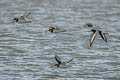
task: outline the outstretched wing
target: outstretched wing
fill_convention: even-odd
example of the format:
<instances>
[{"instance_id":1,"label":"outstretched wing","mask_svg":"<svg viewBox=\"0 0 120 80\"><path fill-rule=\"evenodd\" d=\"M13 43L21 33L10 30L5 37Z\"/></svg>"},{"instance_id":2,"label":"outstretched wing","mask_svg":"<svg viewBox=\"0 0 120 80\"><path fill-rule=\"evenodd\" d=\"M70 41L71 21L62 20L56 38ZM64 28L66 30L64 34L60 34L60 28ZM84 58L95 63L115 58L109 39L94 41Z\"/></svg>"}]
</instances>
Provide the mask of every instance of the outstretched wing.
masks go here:
<instances>
[{"instance_id":1,"label":"outstretched wing","mask_svg":"<svg viewBox=\"0 0 120 80\"><path fill-rule=\"evenodd\" d=\"M102 39L107 43L107 39L105 35L106 34L101 31L99 31L99 33Z\"/></svg>"},{"instance_id":2,"label":"outstretched wing","mask_svg":"<svg viewBox=\"0 0 120 80\"><path fill-rule=\"evenodd\" d=\"M96 32L91 34L90 37L90 47L91 47L94 41L95 37L96 37L98 32L96 30Z\"/></svg>"},{"instance_id":3,"label":"outstretched wing","mask_svg":"<svg viewBox=\"0 0 120 80\"><path fill-rule=\"evenodd\" d=\"M55 60L59 63L57 64L61 64L61 60L59 56L55 55Z\"/></svg>"},{"instance_id":4,"label":"outstretched wing","mask_svg":"<svg viewBox=\"0 0 120 80\"><path fill-rule=\"evenodd\" d=\"M27 13L24 13L24 16L27 18L31 13L31 12Z\"/></svg>"},{"instance_id":5,"label":"outstretched wing","mask_svg":"<svg viewBox=\"0 0 120 80\"><path fill-rule=\"evenodd\" d=\"M24 13L24 15L20 16L20 20L22 20L26 21L26 18L32 13L30 12L28 13Z\"/></svg>"},{"instance_id":6,"label":"outstretched wing","mask_svg":"<svg viewBox=\"0 0 120 80\"><path fill-rule=\"evenodd\" d=\"M66 32L66 30L62 28L61 27L60 32Z\"/></svg>"},{"instance_id":7,"label":"outstretched wing","mask_svg":"<svg viewBox=\"0 0 120 80\"><path fill-rule=\"evenodd\" d=\"M66 61L66 63L69 63L74 60L72 59L68 60L70 61Z\"/></svg>"}]
</instances>

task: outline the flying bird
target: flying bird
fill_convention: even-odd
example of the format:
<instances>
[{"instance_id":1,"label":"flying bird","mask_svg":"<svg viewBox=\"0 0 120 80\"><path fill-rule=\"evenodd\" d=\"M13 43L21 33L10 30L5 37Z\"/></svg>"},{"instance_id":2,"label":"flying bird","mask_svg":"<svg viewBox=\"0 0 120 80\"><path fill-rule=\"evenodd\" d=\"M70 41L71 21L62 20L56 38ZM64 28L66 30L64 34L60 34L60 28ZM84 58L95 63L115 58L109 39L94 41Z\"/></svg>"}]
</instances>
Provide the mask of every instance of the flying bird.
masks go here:
<instances>
[{"instance_id":1,"label":"flying bird","mask_svg":"<svg viewBox=\"0 0 120 80\"><path fill-rule=\"evenodd\" d=\"M15 22L29 22L31 21L27 21L27 17L32 13L30 12L28 13L23 13L25 14L19 17L15 18L12 19L12 23Z\"/></svg>"},{"instance_id":2,"label":"flying bird","mask_svg":"<svg viewBox=\"0 0 120 80\"><path fill-rule=\"evenodd\" d=\"M52 33L55 31L60 32L65 32L66 30L57 26L55 27L49 27L48 30L44 31L47 32L48 31Z\"/></svg>"},{"instance_id":3,"label":"flying bird","mask_svg":"<svg viewBox=\"0 0 120 80\"><path fill-rule=\"evenodd\" d=\"M93 32L90 36L90 47L91 47L94 41L94 40L98 34L100 35L103 40L107 43L107 39L105 35L106 34L108 33L103 33L103 32L99 30L92 29L87 32Z\"/></svg>"},{"instance_id":4,"label":"flying bird","mask_svg":"<svg viewBox=\"0 0 120 80\"><path fill-rule=\"evenodd\" d=\"M73 59L71 59L68 61L61 61L61 58L59 56L55 55L55 61L56 59L57 63L53 65L56 66L58 69L60 66L61 65L66 65L66 64L71 62Z\"/></svg>"}]
</instances>

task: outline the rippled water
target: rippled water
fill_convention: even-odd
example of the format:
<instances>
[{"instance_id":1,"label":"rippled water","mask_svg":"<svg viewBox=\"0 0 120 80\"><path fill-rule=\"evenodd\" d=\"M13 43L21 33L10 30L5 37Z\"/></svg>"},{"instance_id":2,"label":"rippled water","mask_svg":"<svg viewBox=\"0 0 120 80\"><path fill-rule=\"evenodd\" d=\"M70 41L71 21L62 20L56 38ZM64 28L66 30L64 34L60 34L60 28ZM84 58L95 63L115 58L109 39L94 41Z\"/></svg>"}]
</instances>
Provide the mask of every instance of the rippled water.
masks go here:
<instances>
[{"instance_id":1,"label":"rippled water","mask_svg":"<svg viewBox=\"0 0 120 80\"><path fill-rule=\"evenodd\" d=\"M120 80L120 35L120 0L0 0L0 80L57 80L111 80ZM83 25L88 22L92 23L96 29L99 29L110 34L106 36L108 39L108 43L106 43L98 36L90 49L89 45L89 36L91 33L86 32L92 28L84 28ZM51 65L55 63L54 58L55 54L60 56L64 60L68 60L72 58L74 59L72 62L64 67L56 68ZM27 18L33 23L22 23L24 24L16 23L10 23L10 20L15 17L21 16L25 12L29 12L33 13ZM54 33L44 32L49 26L59 26L67 30L67 32L58 33Z\"/></svg>"}]
</instances>

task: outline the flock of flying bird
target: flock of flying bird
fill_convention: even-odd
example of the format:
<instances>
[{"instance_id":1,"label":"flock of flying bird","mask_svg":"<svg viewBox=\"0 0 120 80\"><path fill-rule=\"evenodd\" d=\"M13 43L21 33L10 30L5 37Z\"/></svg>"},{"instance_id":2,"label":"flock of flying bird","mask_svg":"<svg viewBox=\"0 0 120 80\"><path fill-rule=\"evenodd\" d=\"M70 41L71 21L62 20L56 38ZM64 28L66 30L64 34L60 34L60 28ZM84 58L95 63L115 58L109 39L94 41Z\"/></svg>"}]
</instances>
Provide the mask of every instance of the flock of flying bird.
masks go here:
<instances>
[{"instance_id":1,"label":"flock of flying bird","mask_svg":"<svg viewBox=\"0 0 120 80\"><path fill-rule=\"evenodd\" d=\"M93 32L90 36L90 47L91 47L93 43L95 38L96 38L97 35L100 35L103 40L107 43L107 39L105 35L105 34L109 34L107 33L105 33L100 30L92 29L87 32ZM32 13L30 12L28 13L23 13L25 14L21 16L16 18L13 18L11 22L14 23L14 22L23 23L29 23L32 21L27 21L27 17ZM61 64L65 64L64 65L72 61L73 59L68 60L70 61L61 61L60 57L56 55L55 56L55 60L58 62L52 66L60 67ZM66 30L59 27L49 27L47 31L46 29L46 33L48 31L52 33L56 30L60 32L65 32ZM83 26L86 27L92 27L94 26L90 23L87 23Z\"/></svg>"}]
</instances>

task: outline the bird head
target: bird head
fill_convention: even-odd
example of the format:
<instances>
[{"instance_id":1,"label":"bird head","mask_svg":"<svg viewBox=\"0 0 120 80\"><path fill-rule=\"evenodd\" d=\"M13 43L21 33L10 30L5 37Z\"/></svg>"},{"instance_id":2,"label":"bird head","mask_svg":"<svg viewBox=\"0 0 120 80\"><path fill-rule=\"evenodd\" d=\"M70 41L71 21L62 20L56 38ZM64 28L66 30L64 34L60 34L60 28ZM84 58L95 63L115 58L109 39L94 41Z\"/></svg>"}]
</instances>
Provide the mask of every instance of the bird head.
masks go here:
<instances>
[{"instance_id":1,"label":"bird head","mask_svg":"<svg viewBox=\"0 0 120 80\"><path fill-rule=\"evenodd\" d=\"M13 20L12 18L12 24L14 22L18 22L20 20L18 18L14 18Z\"/></svg>"}]
</instances>

